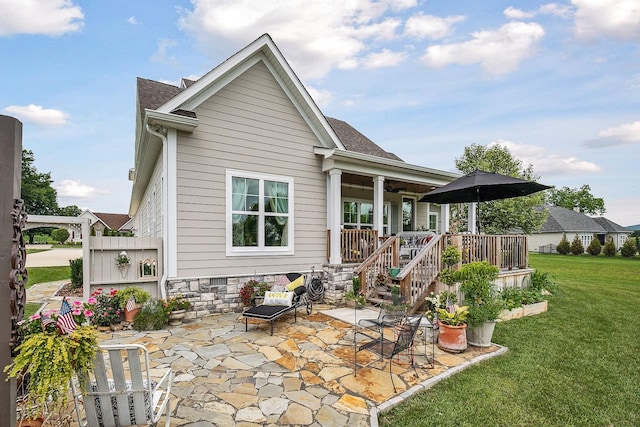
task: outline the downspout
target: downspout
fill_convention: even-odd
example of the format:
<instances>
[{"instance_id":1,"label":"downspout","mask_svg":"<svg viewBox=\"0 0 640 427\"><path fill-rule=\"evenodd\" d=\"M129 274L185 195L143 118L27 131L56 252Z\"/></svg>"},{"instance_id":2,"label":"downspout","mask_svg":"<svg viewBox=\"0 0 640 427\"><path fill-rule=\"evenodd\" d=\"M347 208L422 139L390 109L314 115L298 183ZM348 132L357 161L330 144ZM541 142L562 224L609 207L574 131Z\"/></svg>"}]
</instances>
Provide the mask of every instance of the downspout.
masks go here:
<instances>
[{"instance_id":1,"label":"downspout","mask_svg":"<svg viewBox=\"0 0 640 427\"><path fill-rule=\"evenodd\" d=\"M146 128L149 133L157 137L159 137L162 142L162 157L163 159L161 180L162 180L161 190L162 194L162 228L163 250L163 274L160 280L160 295L161 299L166 299L166 283L168 275L168 237L169 237L167 220L168 214L167 188L168 184L167 182L168 166L167 151L168 141L166 135L166 129L162 129L164 133L156 131L148 124L146 124ZM160 130L160 126L155 126Z\"/></svg>"}]
</instances>

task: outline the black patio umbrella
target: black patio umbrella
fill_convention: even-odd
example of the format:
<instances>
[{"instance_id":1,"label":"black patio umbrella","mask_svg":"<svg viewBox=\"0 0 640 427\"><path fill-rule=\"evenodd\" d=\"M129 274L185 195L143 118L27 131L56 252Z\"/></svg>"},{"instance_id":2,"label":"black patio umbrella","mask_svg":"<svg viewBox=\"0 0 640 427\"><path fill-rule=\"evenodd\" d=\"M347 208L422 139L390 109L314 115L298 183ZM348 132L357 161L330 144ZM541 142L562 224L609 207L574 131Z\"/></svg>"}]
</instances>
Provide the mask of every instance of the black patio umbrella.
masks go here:
<instances>
[{"instance_id":1,"label":"black patio umbrella","mask_svg":"<svg viewBox=\"0 0 640 427\"><path fill-rule=\"evenodd\" d=\"M475 171L461 177L440 188L434 190L428 193L419 200L421 202L429 202L442 204L472 202L482 202L524 196L547 189L551 187L533 181L529 181L493 172L488 172L476 169ZM480 213L478 208L477 220L478 228L478 232L480 232Z\"/></svg>"}]
</instances>

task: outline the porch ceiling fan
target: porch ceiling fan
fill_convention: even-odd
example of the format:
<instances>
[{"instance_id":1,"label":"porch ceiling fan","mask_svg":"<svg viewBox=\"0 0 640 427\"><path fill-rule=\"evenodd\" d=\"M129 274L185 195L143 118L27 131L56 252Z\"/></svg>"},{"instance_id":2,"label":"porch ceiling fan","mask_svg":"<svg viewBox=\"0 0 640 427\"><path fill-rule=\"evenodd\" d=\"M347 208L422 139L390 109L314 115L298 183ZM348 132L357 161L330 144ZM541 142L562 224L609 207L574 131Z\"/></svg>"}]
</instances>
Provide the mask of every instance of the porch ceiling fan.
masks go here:
<instances>
[{"instance_id":1,"label":"porch ceiling fan","mask_svg":"<svg viewBox=\"0 0 640 427\"><path fill-rule=\"evenodd\" d=\"M397 187L394 183L398 184L397 183L397 182L389 180L385 180L384 190L387 192L396 193L406 190L406 187Z\"/></svg>"}]
</instances>

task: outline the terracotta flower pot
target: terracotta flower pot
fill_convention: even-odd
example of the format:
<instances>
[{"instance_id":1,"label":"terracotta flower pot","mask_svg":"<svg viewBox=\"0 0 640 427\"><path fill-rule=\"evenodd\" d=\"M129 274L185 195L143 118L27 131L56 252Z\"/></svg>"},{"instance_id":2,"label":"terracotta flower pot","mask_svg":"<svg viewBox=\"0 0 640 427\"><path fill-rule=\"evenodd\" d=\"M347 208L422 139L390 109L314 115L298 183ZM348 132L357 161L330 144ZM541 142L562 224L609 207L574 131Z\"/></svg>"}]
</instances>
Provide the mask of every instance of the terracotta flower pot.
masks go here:
<instances>
[{"instance_id":1,"label":"terracotta flower pot","mask_svg":"<svg viewBox=\"0 0 640 427\"><path fill-rule=\"evenodd\" d=\"M124 309L124 321L127 322L133 322L135 317L138 313L139 312L141 307L138 304L135 309L131 310Z\"/></svg>"},{"instance_id":2,"label":"terracotta flower pot","mask_svg":"<svg viewBox=\"0 0 640 427\"><path fill-rule=\"evenodd\" d=\"M439 328L438 347L445 351L453 353L459 353L464 351L467 347L466 329L467 325L465 324L458 326L447 325L439 321Z\"/></svg>"}]
</instances>

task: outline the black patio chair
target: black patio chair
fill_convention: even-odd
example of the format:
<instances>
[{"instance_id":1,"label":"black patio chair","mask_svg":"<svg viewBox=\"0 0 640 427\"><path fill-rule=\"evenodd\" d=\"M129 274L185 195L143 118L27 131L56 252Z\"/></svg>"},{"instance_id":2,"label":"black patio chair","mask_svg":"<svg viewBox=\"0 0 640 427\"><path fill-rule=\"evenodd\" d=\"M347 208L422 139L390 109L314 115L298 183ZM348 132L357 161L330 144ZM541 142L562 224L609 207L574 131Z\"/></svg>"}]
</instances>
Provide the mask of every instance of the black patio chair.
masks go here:
<instances>
[{"instance_id":1,"label":"black patio chair","mask_svg":"<svg viewBox=\"0 0 640 427\"><path fill-rule=\"evenodd\" d=\"M414 356L413 349L414 339L418 330L421 326L422 314L418 315L406 315L399 324L395 326L395 340L390 340L383 337L379 339L374 339L370 342L360 347L360 349L368 349L379 354L384 358L389 360L389 372L394 389L394 393L397 391L393 380L391 365L393 357L406 350L410 353L411 363L415 372Z\"/></svg>"}]
</instances>

